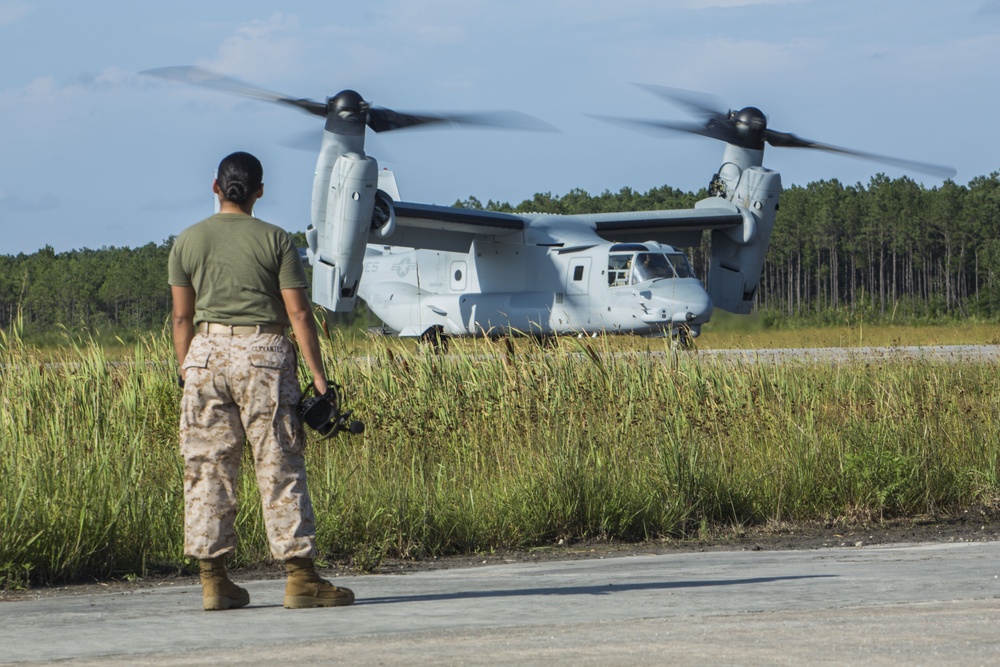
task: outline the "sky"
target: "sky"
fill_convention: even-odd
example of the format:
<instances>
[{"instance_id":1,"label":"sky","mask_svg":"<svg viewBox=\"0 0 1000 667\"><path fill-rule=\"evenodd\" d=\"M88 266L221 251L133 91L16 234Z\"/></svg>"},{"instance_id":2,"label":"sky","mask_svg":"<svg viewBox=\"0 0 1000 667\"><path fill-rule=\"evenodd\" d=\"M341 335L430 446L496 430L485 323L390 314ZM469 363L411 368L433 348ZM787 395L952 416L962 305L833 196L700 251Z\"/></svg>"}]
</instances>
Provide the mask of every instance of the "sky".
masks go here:
<instances>
[{"instance_id":1,"label":"sky","mask_svg":"<svg viewBox=\"0 0 1000 667\"><path fill-rule=\"evenodd\" d=\"M373 104L409 112L517 110L553 125L559 131L429 130L368 134L366 152L394 172L403 201L446 205L472 197L516 204L538 193L644 191L665 185L690 192L706 186L721 161L723 145L698 136L653 136L596 120L594 115L677 121L690 120L682 109L633 84L655 84L711 94L724 109L755 105L766 113L770 128L836 146L954 167L959 185L1000 169L1000 132L986 121L1000 108L1000 0L470 0L384 0L271 3L260 0L148 3L131 1L0 0L0 230L0 254L159 244L215 210L211 182L219 159L238 149L257 154L265 167L265 195L255 210L257 216L293 231L307 227L316 154L300 146L320 142L322 120L291 108L236 97L138 74L147 69L180 65L203 67L288 96L321 100L349 87ZM875 174L911 178L929 188L941 186L942 178L817 151L768 148L763 163L781 174L785 187L824 180L866 185Z\"/></svg>"}]
</instances>

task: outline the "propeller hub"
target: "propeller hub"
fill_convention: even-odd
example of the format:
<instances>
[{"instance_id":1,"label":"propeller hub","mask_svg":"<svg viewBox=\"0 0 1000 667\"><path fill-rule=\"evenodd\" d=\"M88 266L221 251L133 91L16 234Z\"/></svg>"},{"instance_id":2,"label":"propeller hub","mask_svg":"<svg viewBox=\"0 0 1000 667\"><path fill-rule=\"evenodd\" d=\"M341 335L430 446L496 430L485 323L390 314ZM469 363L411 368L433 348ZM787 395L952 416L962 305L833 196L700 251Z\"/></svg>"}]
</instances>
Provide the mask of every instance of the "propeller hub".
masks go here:
<instances>
[{"instance_id":1,"label":"propeller hub","mask_svg":"<svg viewBox=\"0 0 1000 667\"><path fill-rule=\"evenodd\" d=\"M755 107L749 106L737 111L730 111L730 120L734 129L742 141L742 145L748 148L763 149L765 134L767 127L767 121L762 111Z\"/></svg>"},{"instance_id":2,"label":"propeller hub","mask_svg":"<svg viewBox=\"0 0 1000 667\"><path fill-rule=\"evenodd\" d=\"M744 125L757 131L761 131L766 129L766 118L760 108L752 107L746 107L734 113L734 120L738 125Z\"/></svg>"},{"instance_id":3,"label":"propeller hub","mask_svg":"<svg viewBox=\"0 0 1000 667\"><path fill-rule=\"evenodd\" d=\"M358 92L349 89L342 91L336 95L328 99L327 104L328 112L345 121L365 123L370 106L362 97Z\"/></svg>"}]
</instances>

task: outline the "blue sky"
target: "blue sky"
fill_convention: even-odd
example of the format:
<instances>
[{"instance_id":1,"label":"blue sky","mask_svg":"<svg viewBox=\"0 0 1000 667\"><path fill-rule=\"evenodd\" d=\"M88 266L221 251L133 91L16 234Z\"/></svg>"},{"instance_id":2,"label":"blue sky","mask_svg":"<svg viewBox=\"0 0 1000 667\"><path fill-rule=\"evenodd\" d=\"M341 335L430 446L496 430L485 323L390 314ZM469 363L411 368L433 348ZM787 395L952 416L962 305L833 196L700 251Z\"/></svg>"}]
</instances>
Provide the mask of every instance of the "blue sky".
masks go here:
<instances>
[{"instance_id":1,"label":"blue sky","mask_svg":"<svg viewBox=\"0 0 1000 667\"><path fill-rule=\"evenodd\" d=\"M644 190L665 185L693 191L707 184L722 156L722 146L699 137L654 138L600 122L586 114L686 120L682 110L630 84L637 81L711 93L726 107L759 106L775 129L833 145L955 167L959 184L1000 169L1000 134L991 123L1000 109L1000 0L618 0L370 0L363 2L169 2L0 0L0 245L0 254L30 253L47 244L58 251L160 242L212 211L211 181L218 159L235 149L253 152L264 161L266 195L255 210L260 217L292 230L306 228L315 155L286 145L321 130L321 120L293 110L136 75L145 68L196 64L290 96L320 99L351 87L373 103L403 111L481 111L514 108L560 128L552 134L467 130L369 134L367 152L395 172L403 200L447 205L470 196L517 203L537 192ZM813 151L768 149L764 164L780 172L785 186L825 179L867 184L872 175L909 176L931 188L941 184L940 178Z\"/></svg>"}]
</instances>

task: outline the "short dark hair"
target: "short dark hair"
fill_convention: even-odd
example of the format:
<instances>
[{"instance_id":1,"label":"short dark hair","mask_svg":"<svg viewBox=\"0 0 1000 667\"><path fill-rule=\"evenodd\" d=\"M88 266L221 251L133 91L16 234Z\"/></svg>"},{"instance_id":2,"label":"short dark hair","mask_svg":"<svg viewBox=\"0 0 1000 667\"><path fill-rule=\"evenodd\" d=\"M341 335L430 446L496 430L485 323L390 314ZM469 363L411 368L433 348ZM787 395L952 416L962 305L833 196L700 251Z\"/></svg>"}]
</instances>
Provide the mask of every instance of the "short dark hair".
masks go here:
<instances>
[{"instance_id":1,"label":"short dark hair","mask_svg":"<svg viewBox=\"0 0 1000 667\"><path fill-rule=\"evenodd\" d=\"M220 163L217 172L217 181L220 190L226 200L238 205L245 203L260 187L263 181L263 169L259 160L254 156L245 152L235 152L225 157Z\"/></svg>"}]
</instances>

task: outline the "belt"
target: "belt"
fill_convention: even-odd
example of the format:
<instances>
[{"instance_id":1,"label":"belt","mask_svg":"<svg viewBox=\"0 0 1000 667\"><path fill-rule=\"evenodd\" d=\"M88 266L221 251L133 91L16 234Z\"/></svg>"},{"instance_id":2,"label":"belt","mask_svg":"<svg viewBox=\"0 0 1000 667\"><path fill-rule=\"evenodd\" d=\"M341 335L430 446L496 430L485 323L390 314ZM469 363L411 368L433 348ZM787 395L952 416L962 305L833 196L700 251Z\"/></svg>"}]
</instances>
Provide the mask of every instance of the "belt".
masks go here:
<instances>
[{"instance_id":1,"label":"belt","mask_svg":"<svg viewBox=\"0 0 1000 667\"><path fill-rule=\"evenodd\" d=\"M196 328L196 332L206 334L241 335L270 334L284 335L286 331L286 326L278 324L250 325L229 325L218 323L200 322Z\"/></svg>"}]
</instances>

